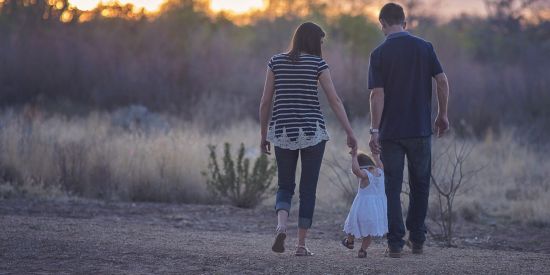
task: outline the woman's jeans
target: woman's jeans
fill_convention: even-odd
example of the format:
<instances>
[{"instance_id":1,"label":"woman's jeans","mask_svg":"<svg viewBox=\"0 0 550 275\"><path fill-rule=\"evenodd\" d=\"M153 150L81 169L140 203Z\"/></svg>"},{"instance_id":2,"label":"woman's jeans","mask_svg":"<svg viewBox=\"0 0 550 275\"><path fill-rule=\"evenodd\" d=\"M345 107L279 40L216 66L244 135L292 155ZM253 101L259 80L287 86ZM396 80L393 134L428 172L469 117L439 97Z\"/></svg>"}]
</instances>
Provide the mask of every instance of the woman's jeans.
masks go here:
<instances>
[{"instance_id":1,"label":"woman's jeans","mask_svg":"<svg viewBox=\"0 0 550 275\"><path fill-rule=\"evenodd\" d=\"M404 161L405 157L407 158L409 177L409 202L406 223L406 228L410 231L409 238L412 242L419 244L423 244L426 239L425 235L426 231L425 220L428 207L428 201L430 185L431 165L431 137L385 140L381 141L382 150L381 157L384 166L385 180L385 185L387 200L388 232L387 236L388 244L391 248L402 248L404 244L405 228L403 221L401 205L401 195L403 179Z\"/></svg>"},{"instance_id":2,"label":"woman's jeans","mask_svg":"<svg viewBox=\"0 0 550 275\"><path fill-rule=\"evenodd\" d=\"M301 163L302 167L301 172L299 192L299 214L298 227L302 229L309 229L312 224L312 219L314 211L316 196L316 191L319 174L324 152L326 141L322 141L316 145L302 149L292 150L275 147L275 153L278 169L278 188L275 207L276 211L283 210L290 214L291 202L296 184L295 179L298 156L301 155Z\"/></svg>"}]
</instances>

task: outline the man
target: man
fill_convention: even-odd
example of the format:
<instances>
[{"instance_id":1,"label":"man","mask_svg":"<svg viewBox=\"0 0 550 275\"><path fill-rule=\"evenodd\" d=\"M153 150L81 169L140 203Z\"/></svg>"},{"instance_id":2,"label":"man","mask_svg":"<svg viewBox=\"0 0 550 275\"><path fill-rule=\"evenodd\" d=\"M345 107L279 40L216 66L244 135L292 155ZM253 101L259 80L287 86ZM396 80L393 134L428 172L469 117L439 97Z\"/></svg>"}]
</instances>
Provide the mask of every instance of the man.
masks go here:
<instances>
[{"instance_id":1,"label":"man","mask_svg":"<svg viewBox=\"0 0 550 275\"><path fill-rule=\"evenodd\" d=\"M389 3L382 8L379 18L386 40L371 53L370 60L368 87L371 91L370 99L371 109L371 137L369 145L373 154L381 154L385 172L385 184L388 207L388 230L387 239L388 245L387 256L400 258L404 244L405 229L402 217L400 195L402 188L404 161L406 156L408 165L410 190L409 199L409 207L406 220L406 227L409 232L407 244L415 255L422 253L426 235L425 218L427 212L431 170L431 138L432 132L431 121L432 77L436 80L437 88L438 112L434 127L438 138L449 129L447 113L448 83L431 43L405 32L406 24L403 8L397 4Z\"/></svg>"}]
</instances>

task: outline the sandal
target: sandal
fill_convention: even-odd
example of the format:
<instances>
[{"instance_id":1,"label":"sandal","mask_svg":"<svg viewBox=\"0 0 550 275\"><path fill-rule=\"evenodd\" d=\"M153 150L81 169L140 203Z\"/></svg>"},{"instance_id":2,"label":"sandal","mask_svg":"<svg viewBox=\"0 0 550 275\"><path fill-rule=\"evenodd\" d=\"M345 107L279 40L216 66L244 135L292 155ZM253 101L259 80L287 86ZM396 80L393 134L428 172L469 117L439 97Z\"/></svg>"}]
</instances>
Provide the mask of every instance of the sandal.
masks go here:
<instances>
[{"instance_id":1,"label":"sandal","mask_svg":"<svg viewBox=\"0 0 550 275\"><path fill-rule=\"evenodd\" d=\"M358 253L358 258L365 258L367 257L367 253L366 250L364 250L361 248Z\"/></svg>"},{"instance_id":2,"label":"sandal","mask_svg":"<svg viewBox=\"0 0 550 275\"><path fill-rule=\"evenodd\" d=\"M345 237L342 241L342 245L349 249L353 249L354 247L354 242L352 239L351 241L347 238L349 237Z\"/></svg>"},{"instance_id":3,"label":"sandal","mask_svg":"<svg viewBox=\"0 0 550 275\"><path fill-rule=\"evenodd\" d=\"M312 256L314 255L306 246L302 246L298 245L295 254L295 256Z\"/></svg>"},{"instance_id":4,"label":"sandal","mask_svg":"<svg viewBox=\"0 0 550 275\"><path fill-rule=\"evenodd\" d=\"M284 242L286 238L286 229L285 229L278 227L276 232L277 232L275 240L272 246L272 251L278 253L282 253L285 251Z\"/></svg>"}]
</instances>

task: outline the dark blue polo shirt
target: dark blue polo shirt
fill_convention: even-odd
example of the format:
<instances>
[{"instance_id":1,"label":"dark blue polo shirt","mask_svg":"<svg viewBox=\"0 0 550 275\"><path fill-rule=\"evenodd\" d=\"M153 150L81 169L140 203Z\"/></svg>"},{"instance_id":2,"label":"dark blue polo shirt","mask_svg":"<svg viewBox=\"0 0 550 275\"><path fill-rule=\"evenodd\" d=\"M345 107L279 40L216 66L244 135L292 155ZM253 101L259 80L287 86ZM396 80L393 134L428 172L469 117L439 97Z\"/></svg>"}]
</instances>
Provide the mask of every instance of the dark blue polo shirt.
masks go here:
<instances>
[{"instance_id":1,"label":"dark blue polo shirt","mask_svg":"<svg viewBox=\"0 0 550 275\"><path fill-rule=\"evenodd\" d=\"M380 130L380 140L425 137L432 135L431 118L432 86L432 77L443 72L440 64L431 43L405 32L399 32L388 35L385 41L372 52L370 58L368 85L368 89L384 88L384 106L381 119Z\"/></svg>"}]
</instances>

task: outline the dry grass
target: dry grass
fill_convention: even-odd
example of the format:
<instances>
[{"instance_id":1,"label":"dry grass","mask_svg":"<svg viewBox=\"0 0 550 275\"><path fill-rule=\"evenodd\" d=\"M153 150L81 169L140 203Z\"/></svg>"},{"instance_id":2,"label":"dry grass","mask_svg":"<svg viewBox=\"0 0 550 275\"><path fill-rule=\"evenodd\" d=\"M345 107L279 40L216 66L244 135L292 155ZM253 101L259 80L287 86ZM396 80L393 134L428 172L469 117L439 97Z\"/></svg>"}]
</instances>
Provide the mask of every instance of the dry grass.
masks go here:
<instances>
[{"instance_id":1,"label":"dry grass","mask_svg":"<svg viewBox=\"0 0 550 275\"><path fill-rule=\"evenodd\" d=\"M161 201L178 202L203 202L206 198L203 186L203 179L200 172L206 168L208 152L207 143L219 144L225 141L236 143L242 141L246 144L252 144L251 135L241 135L247 129L252 129L251 123L244 122L240 126L210 134L203 133L199 127L194 124L178 125L167 131L146 131L141 127L133 125L129 127L117 126L110 115L103 113L96 113L83 118L68 118L60 116L39 117L26 121L22 116L6 113L1 117L2 127L0 137L2 188L13 194L20 190L27 194L24 187L39 183L45 187L43 196L51 196L50 187L54 186L78 196L119 200Z\"/></svg>"},{"instance_id":2,"label":"dry grass","mask_svg":"<svg viewBox=\"0 0 550 275\"><path fill-rule=\"evenodd\" d=\"M251 121L239 122L228 128L206 129L201 121L185 123L171 117L156 116L154 122L130 118L126 124L117 122L114 115L103 113L93 113L85 117L66 117L58 115L37 115L29 117L6 110L0 117L0 197L20 196L39 197L51 197L76 196L127 201L159 201L193 203L204 203L209 201L201 171L206 169L208 153L207 145L228 142L235 144L242 142L249 148L248 156L260 154L254 145L258 143L258 125ZM510 132L498 138L488 137L482 141L469 141L475 147L466 165L473 167L485 167L473 181L456 198L457 212L472 215L499 215L523 222L550 223L550 163L544 161L544 154L522 145L514 133ZM321 173L318 191L318 207L347 206L347 202L328 177L330 173ZM333 127L325 158L330 161L336 158L345 163L348 157L344 137L338 128ZM364 123L356 123L357 135L361 138L360 149L366 149L368 133ZM441 140L434 140L434 152L455 141L454 136Z\"/></svg>"}]
</instances>

